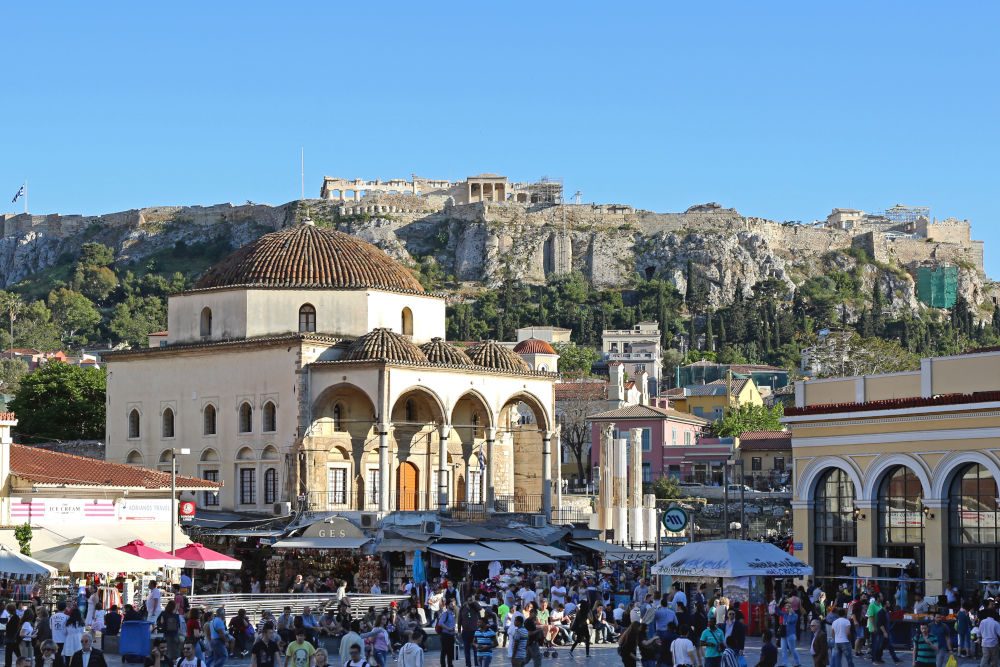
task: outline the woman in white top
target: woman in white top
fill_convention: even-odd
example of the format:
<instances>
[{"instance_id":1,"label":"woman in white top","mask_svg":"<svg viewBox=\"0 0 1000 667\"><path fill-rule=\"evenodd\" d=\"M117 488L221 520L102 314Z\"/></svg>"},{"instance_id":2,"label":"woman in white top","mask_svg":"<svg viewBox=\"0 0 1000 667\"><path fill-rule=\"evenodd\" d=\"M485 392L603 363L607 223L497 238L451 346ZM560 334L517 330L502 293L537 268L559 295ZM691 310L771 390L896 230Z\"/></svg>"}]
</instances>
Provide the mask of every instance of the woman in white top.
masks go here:
<instances>
[{"instance_id":1,"label":"woman in white top","mask_svg":"<svg viewBox=\"0 0 1000 667\"><path fill-rule=\"evenodd\" d=\"M20 648L21 656L33 661L34 651L32 644L32 639L34 638L36 631L34 627L35 621L35 614L32 608L28 607L24 612L21 618L21 624L18 633L20 640Z\"/></svg>"},{"instance_id":2,"label":"woman in white top","mask_svg":"<svg viewBox=\"0 0 1000 667\"><path fill-rule=\"evenodd\" d=\"M81 638L83 634L85 627L83 618L78 607L74 607L70 613L66 625L66 637L63 649L63 655L67 660L73 656L75 652L82 650Z\"/></svg>"}]
</instances>

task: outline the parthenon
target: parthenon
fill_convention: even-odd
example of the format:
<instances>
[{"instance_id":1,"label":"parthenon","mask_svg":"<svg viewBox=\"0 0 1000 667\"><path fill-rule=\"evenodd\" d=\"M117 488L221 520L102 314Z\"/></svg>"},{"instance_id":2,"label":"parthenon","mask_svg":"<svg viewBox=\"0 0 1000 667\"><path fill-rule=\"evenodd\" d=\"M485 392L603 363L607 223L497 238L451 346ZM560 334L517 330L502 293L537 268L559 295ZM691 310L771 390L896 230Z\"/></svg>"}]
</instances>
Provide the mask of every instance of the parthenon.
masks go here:
<instances>
[{"instance_id":1,"label":"parthenon","mask_svg":"<svg viewBox=\"0 0 1000 667\"><path fill-rule=\"evenodd\" d=\"M399 179L366 181L362 179L347 179L325 176L320 195L321 199L341 201L360 201L363 196L375 193L412 194L433 199L441 199L444 203L461 204L491 201L513 201L523 203L559 203L562 199L562 183L543 178L533 183L524 182L512 183L505 177L490 172L468 177L463 181L435 180L420 177L411 173L411 180Z\"/></svg>"}]
</instances>

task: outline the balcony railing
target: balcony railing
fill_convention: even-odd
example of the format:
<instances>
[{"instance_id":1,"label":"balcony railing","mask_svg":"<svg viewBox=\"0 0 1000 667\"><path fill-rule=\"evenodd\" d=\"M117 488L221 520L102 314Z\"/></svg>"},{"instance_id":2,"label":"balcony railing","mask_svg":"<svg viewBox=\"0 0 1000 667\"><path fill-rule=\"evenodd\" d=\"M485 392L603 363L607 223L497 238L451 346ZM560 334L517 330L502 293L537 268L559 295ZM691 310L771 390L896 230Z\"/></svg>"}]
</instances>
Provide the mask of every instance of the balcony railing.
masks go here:
<instances>
[{"instance_id":1,"label":"balcony railing","mask_svg":"<svg viewBox=\"0 0 1000 667\"><path fill-rule=\"evenodd\" d=\"M499 513L540 513L542 510L542 495L526 495L522 494L506 495L497 494L495 497L495 511Z\"/></svg>"}]
</instances>

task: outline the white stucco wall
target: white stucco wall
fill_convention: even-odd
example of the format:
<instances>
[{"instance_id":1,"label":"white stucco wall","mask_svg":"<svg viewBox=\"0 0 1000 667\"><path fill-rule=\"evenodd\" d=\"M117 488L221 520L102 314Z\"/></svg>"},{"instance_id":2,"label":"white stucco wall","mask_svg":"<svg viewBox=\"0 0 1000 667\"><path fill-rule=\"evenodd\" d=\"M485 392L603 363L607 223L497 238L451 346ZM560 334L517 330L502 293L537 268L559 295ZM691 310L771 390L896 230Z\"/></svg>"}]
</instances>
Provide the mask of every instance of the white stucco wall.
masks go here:
<instances>
[{"instance_id":1,"label":"white stucco wall","mask_svg":"<svg viewBox=\"0 0 1000 667\"><path fill-rule=\"evenodd\" d=\"M170 296L168 300L168 344L197 342L204 340L201 334L201 315L203 308L208 307L212 310L212 336L208 339L219 340L245 337L247 328L247 292L243 290L227 290L188 293Z\"/></svg>"},{"instance_id":2,"label":"white stucco wall","mask_svg":"<svg viewBox=\"0 0 1000 667\"><path fill-rule=\"evenodd\" d=\"M445 337L446 311L445 300L438 297L368 291L367 331L380 327L387 327L398 333L404 333L401 324L402 320L401 316L403 308L410 307L413 317L413 341L418 344L428 342L434 337Z\"/></svg>"}]
</instances>

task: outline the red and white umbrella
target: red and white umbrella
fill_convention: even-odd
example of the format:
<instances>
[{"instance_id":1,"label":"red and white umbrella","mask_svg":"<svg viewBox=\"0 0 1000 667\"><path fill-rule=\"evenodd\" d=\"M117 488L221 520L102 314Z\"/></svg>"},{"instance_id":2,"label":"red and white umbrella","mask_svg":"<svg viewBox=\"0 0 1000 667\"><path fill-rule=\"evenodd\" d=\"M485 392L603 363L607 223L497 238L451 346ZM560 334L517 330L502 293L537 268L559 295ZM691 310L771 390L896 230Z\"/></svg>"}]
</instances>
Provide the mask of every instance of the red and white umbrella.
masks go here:
<instances>
[{"instance_id":1,"label":"red and white umbrella","mask_svg":"<svg viewBox=\"0 0 1000 667\"><path fill-rule=\"evenodd\" d=\"M133 540L127 544L117 548L117 550L137 556L145 560L153 562L162 567L170 567L179 568L185 566L185 561L182 557L175 556L148 546L141 540Z\"/></svg>"},{"instance_id":2,"label":"red and white umbrella","mask_svg":"<svg viewBox=\"0 0 1000 667\"><path fill-rule=\"evenodd\" d=\"M172 555L184 560L183 567L188 568L212 570L240 569L242 565L241 561L207 548L199 543L192 543L184 547L175 549Z\"/></svg>"}]
</instances>

